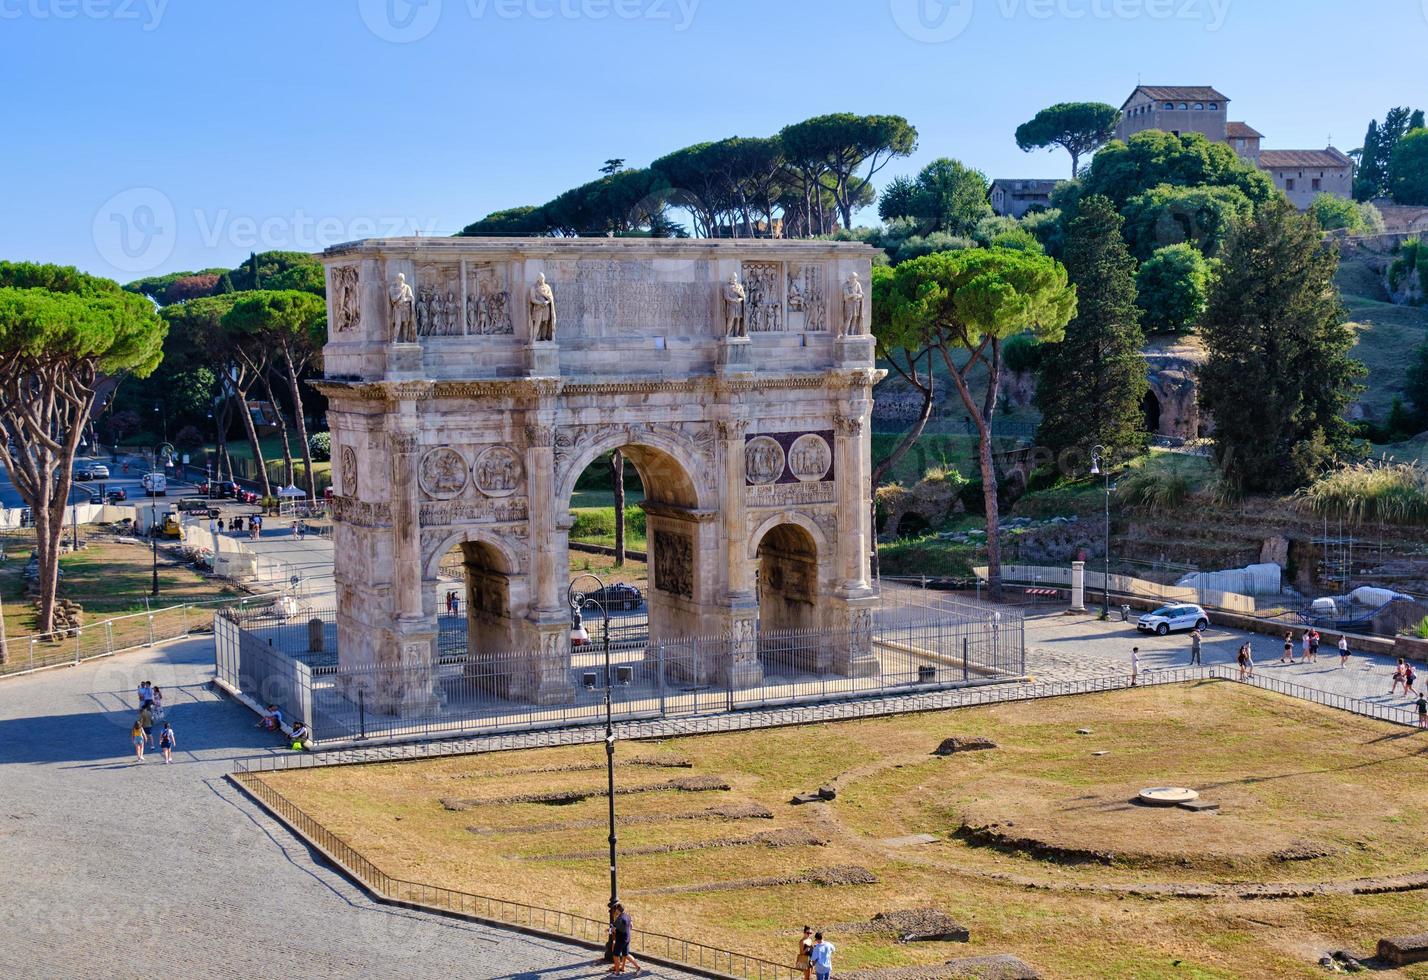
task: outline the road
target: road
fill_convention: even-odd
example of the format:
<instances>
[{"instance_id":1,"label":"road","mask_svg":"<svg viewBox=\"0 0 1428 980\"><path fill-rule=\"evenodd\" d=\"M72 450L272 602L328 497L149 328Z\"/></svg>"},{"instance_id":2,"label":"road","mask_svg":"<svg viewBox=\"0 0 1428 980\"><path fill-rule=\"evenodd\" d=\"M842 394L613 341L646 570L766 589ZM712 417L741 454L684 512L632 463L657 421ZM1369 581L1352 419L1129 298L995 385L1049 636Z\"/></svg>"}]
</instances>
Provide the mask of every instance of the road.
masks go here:
<instances>
[{"instance_id":1,"label":"road","mask_svg":"<svg viewBox=\"0 0 1428 980\"><path fill-rule=\"evenodd\" d=\"M104 455L103 457L77 457L76 467L100 464L107 466L111 474L109 479L76 482L71 493L71 502L88 502L90 493L102 493L118 489L125 489L128 504L147 499L140 483L142 475L149 470L147 461L137 456L121 456L119 463ZM0 507L15 508L27 506L14 486L4 468L0 466ZM174 498L198 493L197 484L170 479L167 496ZM128 464L127 472L122 468L125 460Z\"/></svg>"}]
</instances>

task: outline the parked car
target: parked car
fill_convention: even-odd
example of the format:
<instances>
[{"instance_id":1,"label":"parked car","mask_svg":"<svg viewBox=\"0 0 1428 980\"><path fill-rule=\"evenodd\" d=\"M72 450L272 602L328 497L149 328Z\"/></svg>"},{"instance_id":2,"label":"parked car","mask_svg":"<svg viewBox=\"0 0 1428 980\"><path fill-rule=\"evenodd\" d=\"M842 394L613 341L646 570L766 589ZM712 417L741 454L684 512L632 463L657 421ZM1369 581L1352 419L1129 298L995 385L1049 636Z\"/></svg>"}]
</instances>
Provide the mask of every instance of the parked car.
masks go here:
<instances>
[{"instance_id":1,"label":"parked car","mask_svg":"<svg viewBox=\"0 0 1428 980\"><path fill-rule=\"evenodd\" d=\"M642 594L638 588L626 583L615 583L585 594L587 598L595 600L607 611L612 612L618 610L631 610L638 609L644 602Z\"/></svg>"},{"instance_id":2,"label":"parked car","mask_svg":"<svg viewBox=\"0 0 1428 980\"><path fill-rule=\"evenodd\" d=\"M89 504L99 505L104 503L104 498L98 491L92 490L89 493Z\"/></svg>"},{"instance_id":3,"label":"parked car","mask_svg":"<svg viewBox=\"0 0 1428 980\"><path fill-rule=\"evenodd\" d=\"M74 466L73 475L74 481L88 481L92 478L93 470L87 465L80 465Z\"/></svg>"},{"instance_id":4,"label":"parked car","mask_svg":"<svg viewBox=\"0 0 1428 980\"><path fill-rule=\"evenodd\" d=\"M98 464L93 466L90 470L91 477L95 480L106 480L110 479L110 472L107 466L102 464Z\"/></svg>"},{"instance_id":5,"label":"parked car","mask_svg":"<svg viewBox=\"0 0 1428 980\"><path fill-rule=\"evenodd\" d=\"M126 490L122 488L109 490L106 495L107 501L111 503L115 503L123 501L127 499L127 494Z\"/></svg>"},{"instance_id":6,"label":"parked car","mask_svg":"<svg viewBox=\"0 0 1428 980\"><path fill-rule=\"evenodd\" d=\"M1137 623L1137 629L1146 632L1152 632L1162 636L1173 630L1188 629L1205 629L1209 623L1208 616L1200 606L1191 604L1183 605L1164 606L1142 616Z\"/></svg>"},{"instance_id":7,"label":"parked car","mask_svg":"<svg viewBox=\"0 0 1428 980\"><path fill-rule=\"evenodd\" d=\"M198 492L205 497L218 498L228 498L237 496L242 490L237 483L230 481L205 481L199 484Z\"/></svg>"}]
</instances>

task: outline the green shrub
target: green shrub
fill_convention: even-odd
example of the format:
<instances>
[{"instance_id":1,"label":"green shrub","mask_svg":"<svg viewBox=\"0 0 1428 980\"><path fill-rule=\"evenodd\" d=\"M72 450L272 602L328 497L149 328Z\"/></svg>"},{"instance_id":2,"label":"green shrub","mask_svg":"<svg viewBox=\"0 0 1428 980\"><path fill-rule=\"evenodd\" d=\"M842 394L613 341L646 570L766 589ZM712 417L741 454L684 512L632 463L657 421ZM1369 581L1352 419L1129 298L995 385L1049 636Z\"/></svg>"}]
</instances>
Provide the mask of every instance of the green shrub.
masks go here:
<instances>
[{"instance_id":1,"label":"green shrub","mask_svg":"<svg viewBox=\"0 0 1428 980\"><path fill-rule=\"evenodd\" d=\"M1341 518L1353 522L1377 522L1411 524L1428 524L1428 471L1408 464L1392 462L1386 459L1345 466L1325 474L1297 494L1302 506L1320 516Z\"/></svg>"},{"instance_id":2,"label":"green shrub","mask_svg":"<svg viewBox=\"0 0 1428 980\"><path fill-rule=\"evenodd\" d=\"M1428 639L1428 616L1426 616L1415 625L1408 627L1404 632L1406 635L1420 639Z\"/></svg>"},{"instance_id":3,"label":"green shrub","mask_svg":"<svg viewBox=\"0 0 1428 980\"><path fill-rule=\"evenodd\" d=\"M1003 363L1009 371L1017 373L1039 370L1043 353L1041 346L1031 334L1017 334L1006 341L1002 347Z\"/></svg>"},{"instance_id":4,"label":"green shrub","mask_svg":"<svg viewBox=\"0 0 1428 980\"><path fill-rule=\"evenodd\" d=\"M1178 471L1147 468L1131 470L1121 478L1116 493L1119 500L1127 506L1157 512L1165 512L1181 507L1189 497L1192 490L1191 482L1186 475Z\"/></svg>"},{"instance_id":5,"label":"green shrub","mask_svg":"<svg viewBox=\"0 0 1428 980\"><path fill-rule=\"evenodd\" d=\"M329 432L319 432L311 435L308 440L308 448L313 462L323 462L331 460L331 437Z\"/></svg>"},{"instance_id":6,"label":"green shrub","mask_svg":"<svg viewBox=\"0 0 1428 980\"><path fill-rule=\"evenodd\" d=\"M573 511L575 519L569 534L571 540L613 539L615 532L615 513L613 507L600 507L596 508L580 508ZM628 536L642 539L646 533L645 513L641 508L627 507L625 514L626 531Z\"/></svg>"}]
</instances>

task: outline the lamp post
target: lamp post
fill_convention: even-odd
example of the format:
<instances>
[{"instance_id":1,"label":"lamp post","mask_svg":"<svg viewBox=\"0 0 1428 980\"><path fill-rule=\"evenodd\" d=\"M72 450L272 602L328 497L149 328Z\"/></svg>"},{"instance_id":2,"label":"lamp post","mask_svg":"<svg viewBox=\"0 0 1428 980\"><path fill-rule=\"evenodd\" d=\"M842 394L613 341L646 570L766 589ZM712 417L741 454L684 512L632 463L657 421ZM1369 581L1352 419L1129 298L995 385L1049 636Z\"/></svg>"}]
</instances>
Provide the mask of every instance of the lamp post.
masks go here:
<instances>
[{"instance_id":1,"label":"lamp post","mask_svg":"<svg viewBox=\"0 0 1428 980\"><path fill-rule=\"evenodd\" d=\"M604 673L605 740L607 763L608 831L610 883L609 910L611 917L618 898L617 855L614 767L615 741L612 719L612 677L610 647L610 616L605 604L575 589L576 582L588 577L598 585L601 595L607 595L603 581L592 573L585 573L572 580L568 590L568 599L573 615L572 637L582 634L589 638L583 627L582 609L592 607L598 610L602 617Z\"/></svg>"},{"instance_id":2,"label":"lamp post","mask_svg":"<svg viewBox=\"0 0 1428 980\"><path fill-rule=\"evenodd\" d=\"M157 545L158 537L157 514L157 500L152 500L151 505L151 522L150 531L152 550L152 583L151 594L156 598L159 594L159 582L157 560Z\"/></svg>"},{"instance_id":3,"label":"lamp post","mask_svg":"<svg viewBox=\"0 0 1428 980\"><path fill-rule=\"evenodd\" d=\"M1090 474L1094 476L1103 475L1105 483L1104 538L1103 569L1103 606L1100 617L1101 620L1109 620L1109 566L1110 544L1109 506L1111 489L1109 467L1103 467L1104 459L1104 446L1096 445L1091 448L1091 463Z\"/></svg>"}]
</instances>

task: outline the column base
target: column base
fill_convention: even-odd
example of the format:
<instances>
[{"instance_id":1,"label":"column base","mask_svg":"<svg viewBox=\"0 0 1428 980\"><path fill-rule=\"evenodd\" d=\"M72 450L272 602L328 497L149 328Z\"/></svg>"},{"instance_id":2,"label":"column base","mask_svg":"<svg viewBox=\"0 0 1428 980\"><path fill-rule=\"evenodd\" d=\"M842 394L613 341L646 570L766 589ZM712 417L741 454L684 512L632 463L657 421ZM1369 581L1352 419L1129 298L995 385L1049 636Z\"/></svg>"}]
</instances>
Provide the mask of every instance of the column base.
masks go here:
<instances>
[{"instance_id":1,"label":"column base","mask_svg":"<svg viewBox=\"0 0 1428 980\"><path fill-rule=\"evenodd\" d=\"M529 344L526 348L526 363L527 373L533 377L556 377L560 376L559 353L559 345L553 341L537 341Z\"/></svg>"},{"instance_id":2,"label":"column base","mask_svg":"<svg viewBox=\"0 0 1428 980\"><path fill-rule=\"evenodd\" d=\"M720 373L733 373L748 372L753 370L752 348L751 341L746 337L727 337L720 340L717 349L717 368Z\"/></svg>"},{"instance_id":3,"label":"column base","mask_svg":"<svg viewBox=\"0 0 1428 980\"><path fill-rule=\"evenodd\" d=\"M424 374L421 345L414 343L394 343L387 347L386 370L385 375L388 380L412 380L421 378Z\"/></svg>"},{"instance_id":4,"label":"column base","mask_svg":"<svg viewBox=\"0 0 1428 980\"><path fill-rule=\"evenodd\" d=\"M834 356L836 365L841 368L861 368L874 366L875 342L873 336L859 336L841 336L836 339Z\"/></svg>"}]
</instances>

